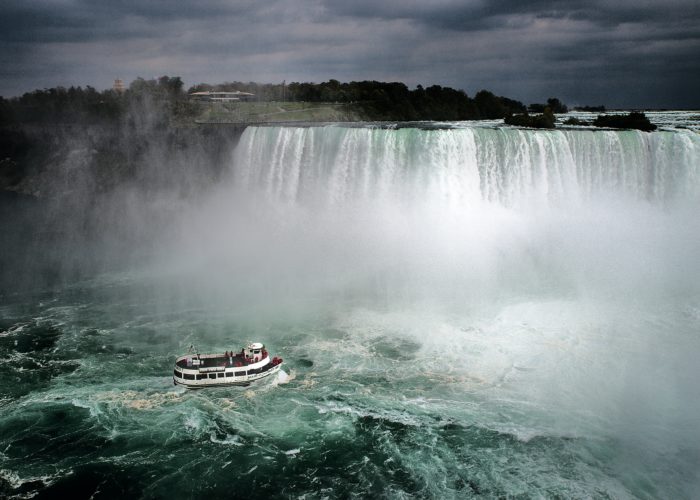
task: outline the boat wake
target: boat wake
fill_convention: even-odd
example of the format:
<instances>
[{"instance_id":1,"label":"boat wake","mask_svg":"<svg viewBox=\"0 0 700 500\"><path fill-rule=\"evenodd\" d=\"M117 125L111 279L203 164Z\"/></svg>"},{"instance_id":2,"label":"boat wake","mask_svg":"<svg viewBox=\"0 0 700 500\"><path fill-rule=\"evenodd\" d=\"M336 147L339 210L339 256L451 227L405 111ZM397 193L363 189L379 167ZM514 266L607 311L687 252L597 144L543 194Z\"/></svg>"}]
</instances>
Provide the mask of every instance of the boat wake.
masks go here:
<instances>
[{"instance_id":1,"label":"boat wake","mask_svg":"<svg viewBox=\"0 0 700 500\"><path fill-rule=\"evenodd\" d=\"M275 385L286 384L288 383L295 378L295 375L292 371L292 375L288 374L283 370L278 371L278 377L274 383Z\"/></svg>"}]
</instances>

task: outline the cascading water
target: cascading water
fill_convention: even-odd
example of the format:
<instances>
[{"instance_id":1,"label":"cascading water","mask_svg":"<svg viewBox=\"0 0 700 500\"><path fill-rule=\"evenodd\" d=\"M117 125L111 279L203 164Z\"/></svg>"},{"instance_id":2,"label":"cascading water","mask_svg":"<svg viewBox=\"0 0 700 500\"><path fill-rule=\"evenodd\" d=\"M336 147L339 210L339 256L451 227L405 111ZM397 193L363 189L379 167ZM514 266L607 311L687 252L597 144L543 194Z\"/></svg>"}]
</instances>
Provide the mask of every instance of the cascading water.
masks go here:
<instances>
[{"instance_id":1,"label":"cascading water","mask_svg":"<svg viewBox=\"0 0 700 500\"><path fill-rule=\"evenodd\" d=\"M144 274L122 274L79 284L32 311L6 306L0 346L26 368L12 389L3 392L0 487L12 492L60 492L82 485L108 485L145 496L210 494L222 496L245 486L249 495L431 497L691 498L700 486L700 430L694 420L700 412L697 359L700 348L700 135L688 130L654 132L571 130L544 131L466 127L447 129L308 127L248 127L235 149L230 178L205 200L193 203L170 224L180 232L153 245L158 261ZM193 342L222 352L250 339L262 340L285 358L291 376L282 385L253 387L246 391L182 393L170 387L171 361Z\"/></svg>"},{"instance_id":2,"label":"cascading water","mask_svg":"<svg viewBox=\"0 0 700 500\"><path fill-rule=\"evenodd\" d=\"M343 128L284 128L262 127L246 129L236 153L236 181L248 187L263 190L271 197L296 203L320 199L329 206L358 201L364 202L405 197L404 201L441 201L453 206L472 206L480 202L490 202L506 207L526 208L532 204L569 205L603 194L630 197L655 203L683 197L696 199L700 194L697 166L700 153L700 137L694 132L661 132L652 134L634 131L532 131L512 129L469 128L446 130Z\"/></svg>"}]
</instances>

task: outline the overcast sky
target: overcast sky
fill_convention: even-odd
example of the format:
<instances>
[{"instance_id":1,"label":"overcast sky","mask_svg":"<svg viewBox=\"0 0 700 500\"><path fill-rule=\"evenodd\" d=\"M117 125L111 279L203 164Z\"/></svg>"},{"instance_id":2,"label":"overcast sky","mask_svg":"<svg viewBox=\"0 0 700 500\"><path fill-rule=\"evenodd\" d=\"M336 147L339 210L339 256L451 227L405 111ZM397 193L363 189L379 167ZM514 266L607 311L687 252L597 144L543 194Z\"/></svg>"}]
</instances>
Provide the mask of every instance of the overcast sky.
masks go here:
<instances>
[{"instance_id":1,"label":"overcast sky","mask_svg":"<svg viewBox=\"0 0 700 500\"><path fill-rule=\"evenodd\" d=\"M76 85L109 88L116 77L128 83L137 77L181 76L187 86L202 82L247 81L272 82L291 81L360 80L403 81L410 86L438 84L463 89L471 96L483 88L532 104L555 95L570 105L604 104L610 107L669 107L700 108L700 0L432 0L196 0L2 0L0 7L0 95L8 97L38 88Z\"/></svg>"}]
</instances>

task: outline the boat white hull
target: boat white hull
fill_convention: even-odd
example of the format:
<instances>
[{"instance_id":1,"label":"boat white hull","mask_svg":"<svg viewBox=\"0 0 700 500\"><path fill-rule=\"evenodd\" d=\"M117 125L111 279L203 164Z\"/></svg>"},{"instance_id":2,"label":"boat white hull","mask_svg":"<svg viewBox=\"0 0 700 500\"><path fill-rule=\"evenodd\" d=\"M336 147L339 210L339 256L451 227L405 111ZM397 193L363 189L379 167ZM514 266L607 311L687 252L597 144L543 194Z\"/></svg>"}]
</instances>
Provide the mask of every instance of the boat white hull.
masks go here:
<instances>
[{"instance_id":1,"label":"boat white hull","mask_svg":"<svg viewBox=\"0 0 700 500\"><path fill-rule=\"evenodd\" d=\"M239 370L235 373L231 370L225 370L201 374L197 374L200 379L190 380L186 379L182 376L178 376L174 374L173 379L174 384L183 386L189 389L195 389L217 387L242 386L247 386L256 381L278 373L281 368L282 362L260 373L245 374Z\"/></svg>"}]
</instances>

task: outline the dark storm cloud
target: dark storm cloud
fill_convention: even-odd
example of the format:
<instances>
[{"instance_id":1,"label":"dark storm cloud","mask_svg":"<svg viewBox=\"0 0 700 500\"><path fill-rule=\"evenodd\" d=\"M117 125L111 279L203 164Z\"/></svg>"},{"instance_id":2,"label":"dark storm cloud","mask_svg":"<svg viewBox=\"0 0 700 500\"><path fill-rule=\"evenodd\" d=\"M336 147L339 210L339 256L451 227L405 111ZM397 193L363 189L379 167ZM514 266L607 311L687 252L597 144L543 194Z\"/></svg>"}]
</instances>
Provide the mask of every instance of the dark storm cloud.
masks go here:
<instances>
[{"instance_id":1,"label":"dark storm cloud","mask_svg":"<svg viewBox=\"0 0 700 500\"><path fill-rule=\"evenodd\" d=\"M40 1L10 2L3 9L3 15L0 19L1 39L17 41L44 41L69 42L123 36L160 36L164 34L157 28L179 20L190 20L194 21L233 16L242 11L248 16L253 16L261 10L255 3L246 1L232 2L203 1L189 3L159 0L146 2L120 1L96 3L84 0L69 2L44 2Z\"/></svg>"},{"instance_id":2,"label":"dark storm cloud","mask_svg":"<svg viewBox=\"0 0 700 500\"><path fill-rule=\"evenodd\" d=\"M604 103L610 106L700 106L696 88L700 87L700 3L696 0L581 1L452 0L379 2L366 0L292 0L252 1L203 0L196 2L165 1L8 0L0 8L0 94L11 95L39 87L76 84L107 88L114 78L154 77L164 74L180 75L188 84L229 80L305 81L369 79L402 80L410 85L435 83L462 88L472 94L483 87L530 103L555 94L572 104Z\"/></svg>"},{"instance_id":3,"label":"dark storm cloud","mask_svg":"<svg viewBox=\"0 0 700 500\"><path fill-rule=\"evenodd\" d=\"M469 78L476 87L507 88L527 101L529 95L541 98L543 92L556 93L579 103L589 100L623 106L697 106L699 101L695 90L700 84L700 5L696 0L673 0L665 2L617 0L580 1L576 0L523 2L515 0L488 1L386 2L378 6L367 0L352 2L325 0L328 16L389 20L404 19L434 36L446 41L445 50L461 50L465 57L455 59L452 63L479 70Z\"/></svg>"},{"instance_id":4,"label":"dark storm cloud","mask_svg":"<svg viewBox=\"0 0 700 500\"><path fill-rule=\"evenodd\" d=\"M529 1L509 0L481 0L420 2L412 0L377 3L370 0L361 0L350 2L342 0L323 0L329 13L346 16L390 19L401 18L411 19L425 24L460 29L481 29L507 23L508 18L515 15L524 15L540 18L584 20L607 26L637 22L646 22L657 24L667 21L676 21L680 19L697 18L700 13L700 8L697 0L642 1L580 0L533 0Z\"/></svg>"}]
</instances>

